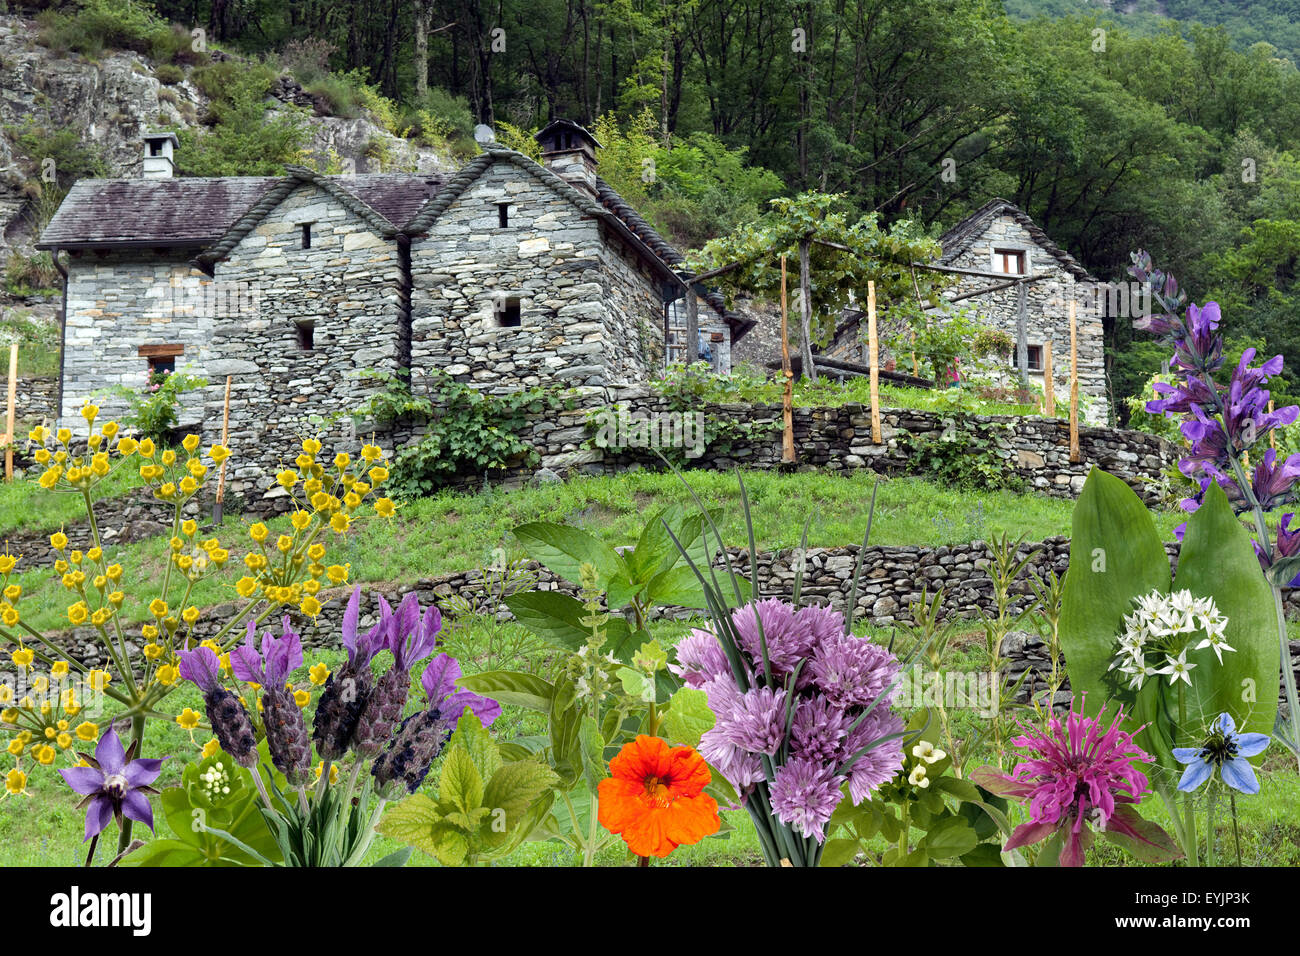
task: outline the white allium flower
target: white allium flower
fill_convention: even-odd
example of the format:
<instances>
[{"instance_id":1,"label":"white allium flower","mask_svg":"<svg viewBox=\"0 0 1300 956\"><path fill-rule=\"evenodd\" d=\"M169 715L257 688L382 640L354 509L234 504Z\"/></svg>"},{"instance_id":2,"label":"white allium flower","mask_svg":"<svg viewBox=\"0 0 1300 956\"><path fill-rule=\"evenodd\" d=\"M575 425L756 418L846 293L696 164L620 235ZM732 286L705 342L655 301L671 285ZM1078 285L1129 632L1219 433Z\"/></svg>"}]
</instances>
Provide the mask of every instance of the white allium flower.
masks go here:
<instances>
[{"instance_id":1,"label":"white allium flower","mask_svg":"<svg viewBox=\"0 0 1300 956\"><path fill-rule=\"evenodd\" d=\"M1118 637L1118 652L1110 667L1130 678L1130 688L1140 689L1146 679L1156 674L1169 675L1171 683L1182 680L1190 685L1189 671L1197 665L1186 662L1187 650L1213 649L1221 664L1223 651L1233 651L1224 638L1228 620L1218 610L1213 598L1196 598L1187 588L1169 594L1153 591L1134 599L1137 609L1124 617L1124 630ZM1146 663L1147 654L1165 655L1166 666L1158 669ZM1203 635L1198 643L1192 644L1197 635Z\"/></svg>"}]
</instances>

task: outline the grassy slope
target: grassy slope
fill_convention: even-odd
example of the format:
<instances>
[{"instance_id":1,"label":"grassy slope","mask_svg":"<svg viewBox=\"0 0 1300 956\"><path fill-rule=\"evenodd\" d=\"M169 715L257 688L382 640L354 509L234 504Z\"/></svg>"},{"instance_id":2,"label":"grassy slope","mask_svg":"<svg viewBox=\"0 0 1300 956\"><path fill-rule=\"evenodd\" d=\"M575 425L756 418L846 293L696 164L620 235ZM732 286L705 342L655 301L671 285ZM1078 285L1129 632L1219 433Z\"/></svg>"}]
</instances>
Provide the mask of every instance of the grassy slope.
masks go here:
<instances>
[{"instance_id":1,"label":"grassy slope","mask_svg":"<svg viewBox=\"0 0 1300 956\"><path fill-rule=\"evenodd\" d=\"M350 564L355 582L403 582L453 571L471 570L492 561L492 549L503 546L511 556L523 555L510 532L520 524L537 519L576 524L613 545L633 543L652 511L672 503L690 504L690 495L673 474L638 473L617 476L585 478L511 492L448 494L407 504L392 522L369 518L332 547L327 561ZM1069 533L1072 502L1039 496L955 491L914 477L881 480L871 541L875 544L933 546L987 539L1004 532L1034 540ZM812 515L808 543L814 548L860 543L875 477L865 472L842 476L813 473L790 475L760 472L745 476L760 548L797 546L805 517ZM159 538L111 550L111 558L123 563L129 599L123 613L135 620L154 594L144 594L136 582L159 580L166 552L166 540ZM725 540L739 546L745 539L736 475L703 471L689 473L688 480L706 505L721 510L719 521ZM47 569L22 574L24 618L38 628L65 627L66 594ZM190 601L203 607L231 599L240 569L232 565L221 577L199 583ZM242 519L228 516L217 535L239 558L248 542ZM1157 525L1168 540L1179 517L1160 513ZM51 497L36 488L31 507Z\"/></svg>"}]
</instances>

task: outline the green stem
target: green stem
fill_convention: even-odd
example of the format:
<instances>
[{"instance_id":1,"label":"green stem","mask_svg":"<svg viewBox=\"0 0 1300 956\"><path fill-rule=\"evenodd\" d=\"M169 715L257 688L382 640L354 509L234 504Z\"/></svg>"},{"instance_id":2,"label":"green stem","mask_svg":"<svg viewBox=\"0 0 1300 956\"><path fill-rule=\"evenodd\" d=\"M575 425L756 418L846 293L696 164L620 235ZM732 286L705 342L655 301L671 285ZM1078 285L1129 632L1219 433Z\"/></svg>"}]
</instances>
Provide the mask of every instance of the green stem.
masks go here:
<instances>
[{"instance_id":1,"label":"green stem","mask_svg":"<svg viewBox=\"0 0 1300 956\"><path fill-rule=\"evenodd\" d=\"M584 850L583 863L584 869L594 866L595 847L598 833L598 796L596 792L591 792L590 797L589 826L587 838Z\"/></svg>"},{"instance_id":2,"label":"green stem","mask_svg":"<svg viewBox=\"0 0 1300 956\"><path fill-rule=\"evenodd\" d=\"M1216 813L1217 791L1216 785L1212 784L1207 797L1207 837L1206 860L1207 865L1213 867L1218 865L1216 843L1215 818Z\"/></svg>"},{"instance_id":3,"label":"green stem","mask_svg":"<svg viewBox=\"0 0 1300 956\"><path fill-rule=\"evenodd\" d=\"M1199 853L1192 794L1184 792L1183 797L1184 808L1183 813L1184 817L1183 848L1189 866L1199 866ZM1186 732L1186 696L1184 686L1180 683L1178 689L1178 699L1179 723L1177 737L1181 738Z\"/></svg>"},{"instance_id":4,"label":"green stem","mask_svg":"<svg viewBox=\"0 0 1300 956\"><path fill-rule=\"evenodd\" d=\"M127 745L129 750L131 745L135 743L134 757L140 757L143 750L143 741L145 725L145 717L141 714L136 714L131 717L131 743ZM124 854L130 846L131 841L132 821L124 816L121 824L117 854Z\"/></svg>"},{"instance_id":5,"label":"green stem","mask_svg":"<svg viewBox=\"0 0 1300 956\"><path fill-rule=\"evenodd\" d=\"M1238 824L1237 810L1235 800L1235 794L1230 790L1229 795L1236 856L1236 864L1238 867L1242 866L1241 845Z\"/></svg>"}]
</instances>

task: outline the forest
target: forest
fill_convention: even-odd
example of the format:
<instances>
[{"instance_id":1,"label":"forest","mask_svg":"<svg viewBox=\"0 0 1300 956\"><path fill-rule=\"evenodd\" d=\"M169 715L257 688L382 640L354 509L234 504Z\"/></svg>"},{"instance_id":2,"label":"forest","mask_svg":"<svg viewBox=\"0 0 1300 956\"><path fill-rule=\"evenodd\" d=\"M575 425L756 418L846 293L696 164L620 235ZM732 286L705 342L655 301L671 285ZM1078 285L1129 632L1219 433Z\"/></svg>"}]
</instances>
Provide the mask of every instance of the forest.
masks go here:
<instances>
[{"instance_id":1,"label":"forest","mask_svg":"<svg viewBox=\"0 0 1300 956\"><path fill-rule=\"evenodd\" d=\"M83 0L42 6L45 35L73 49L95 45L129 16L205 30L208 42L263 66L223 83L206 124L232 134L227 152L188 172L264 172L292 142L283 128L261 118L259 90L287 68L316 96L317 111L367 107L400 134L440 137L470 156L474 124L489 124L505 142L527 144L527 132L558 116L590 124L603 142L602 173L682 246L696 247L761 215L770 199L809 190L838 194L854 217L875 213L882 225L910 219L934 235L996 195L1016 202L1103 281L1121 279L1131 252L1142 247L1181 279L1195 301L1220 300L1230 348L1254 344L1286 355L1286 392L1300 395L1300 325L1294 317L1300 298L1300 160L1290 146L1300 138L1300 3L1141 2L1122 15L1101 4L1052 0L840 0L375 0L369 3L316 0ZM1163 349L1121 320L1106 328L1112 385L1119 406L1158 370ZM121 27L127 46L140 25Z\"/></svg>"}]
</instances>

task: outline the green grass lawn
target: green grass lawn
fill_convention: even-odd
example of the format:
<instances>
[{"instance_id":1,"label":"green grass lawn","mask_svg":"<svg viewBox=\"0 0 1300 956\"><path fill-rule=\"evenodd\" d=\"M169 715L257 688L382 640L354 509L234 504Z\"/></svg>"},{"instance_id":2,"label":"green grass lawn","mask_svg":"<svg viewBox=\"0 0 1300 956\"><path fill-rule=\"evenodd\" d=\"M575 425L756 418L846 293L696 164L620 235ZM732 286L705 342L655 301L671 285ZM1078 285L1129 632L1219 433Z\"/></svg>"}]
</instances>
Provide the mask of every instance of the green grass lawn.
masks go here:
<instances>
[{"instance_id":1,"label":"green grass lawn","mask_svg":"<svg viewBox=\"0 0 1300 956\"><path fill-rule=\"evenodd\" d=\"M329 563L350 563L352 582L407 582L448 572L471 570L491 562L493 548L503 547L511 557L524 555L510 531L524 522L543 520L572 523L614 545L632 544L652 512L673 503L691 505L690 494L674 474L644 472L587 478L506 492L489 490L474 494L448 493L406 504L392 521L368 517L330 547ZM1069 533L1072 501L1027 494L951 490L918 478L881 479L871 538L872 544L934 546L985 540L1006 532L1033 540ZM810 547L832 547L861 542L875 476L861 471L842 476L814 473L784 474L762 471L745 475L759 549L796 547L807 515L812 515L808 539ZM158 538L110 549L111 559L123 564L128 600L122 611L126 620L143 620L143 608L155 595L138 583L160 580L167 553L166 539ZM719 511L718 519L725 541L736 547L746 542L736 475L696 470L686 477L705 504ZM20 574L24 619L41 629L66 627L66 593L48 568ZM229 514L215 534L233 551L228 573L197 583L190 602L202 607L231 600L250 521ZM52 495L33 485L17 482L3 490L36 510L49 505L70 509L77 499ZM1181 517L1173 513L1156 513L1158 529L1169 540ZM14 516L0 505L0 521ZM275 531L286 518L269 524Z\"/></svg>"},{"instance_id":2,"label":"green grass lawn","mask_svg":"<svg viewBox=\"0 0 1300 956\"><path fill-rule=\"evenodd\" d=\"M0 805L0 866L79 865L84 857L82 813L74 809L76 799L51 768L34 773L28 796L7 797ZM1300 779L1293 764L1276 749L1260 767L1262 794L1238 799L1242 857L1247 865L1300 866L1300 823L1294 809L1300 802ZM548 675L559 662L559 656L515 624L477 619L443 633L443 649L459 657L467 672L504 667ZM669 860L654 865L762 866L762 855L755 832L744 810L722 812L732 829L725 838L709 838L694 846L679 848ZM200 728L192 734L171 723L151 722L145 755L168 755L158 786L175 785L185 762L193 760L210 733ZM984 720L969 710L952 715L958 749L971 751L964 759L967 771L994 758ZM503 862L507 865L574 866L580 862L567 848L555 843L528 843ZM987 665L980 632L968 631L958 635L945 656L944 668L975 670ZM492 729L499 741L546 731L543 716L508 705ZM194 686L185 684L164 703L174 713L187 706L202 712L202 700ZM1089 865L1137 865L1100 840L1089 853ZM1225 812L1218 823L1221 861L1234 859L1232 822ZM686 622L660 622L654 630L665 646L673 644L691 625ZM1159 799L1151 795L1141 804L1144 816L1167 827L1169 820ZM619 843L596 857L599 865L628 865L632 862ZM366 859L373 862L400 848L397 842L378 836ZM336 668L344 658L338 650L307 654L306 667L319 660ZM416 851L408 866L436 866L434 859ZM435 790L439 767L436 762L424 790ZM888 634L865 628L861 632L882 641ZM1026 820L1023 810L1013 808L1013 824ZM101 849L100 862L112 856L108 846ZM876 840L869 849L879 853L885 846ZM160 835L168 835L158 813ZM297 673L298 683L305 683L305 670Z\"/></svg>"}]
</instances>

